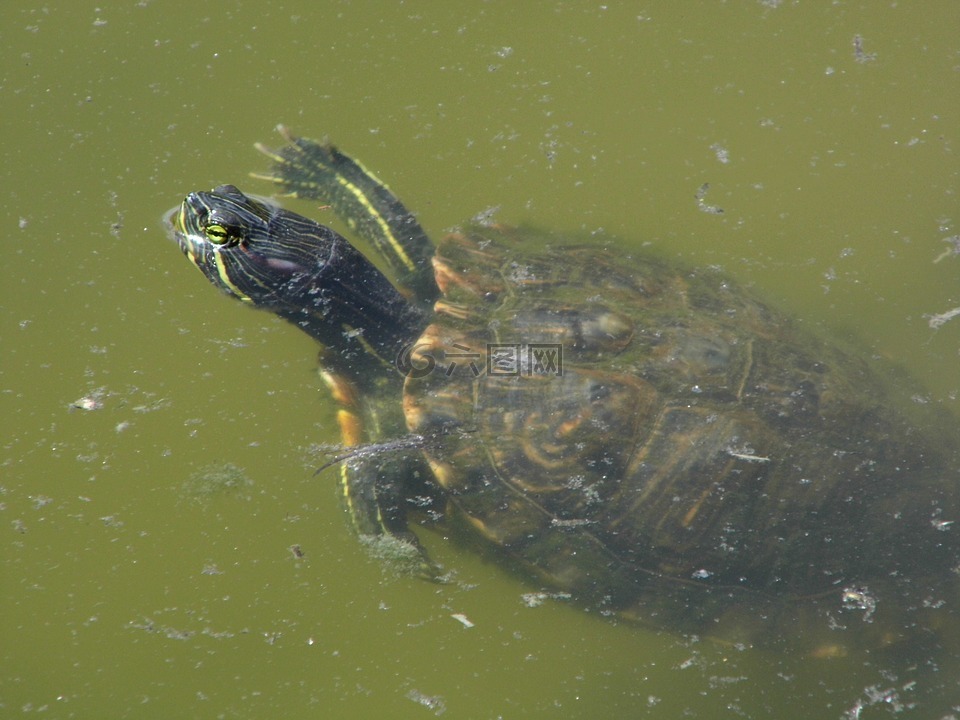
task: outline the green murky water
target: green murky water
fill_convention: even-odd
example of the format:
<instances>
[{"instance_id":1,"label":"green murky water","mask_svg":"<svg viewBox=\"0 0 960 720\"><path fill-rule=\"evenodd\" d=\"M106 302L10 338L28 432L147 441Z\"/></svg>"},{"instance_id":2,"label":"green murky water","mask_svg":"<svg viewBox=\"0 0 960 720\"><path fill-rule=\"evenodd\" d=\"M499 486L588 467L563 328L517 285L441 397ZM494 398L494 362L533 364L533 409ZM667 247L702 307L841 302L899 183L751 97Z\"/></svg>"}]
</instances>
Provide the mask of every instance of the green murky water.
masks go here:
<instances>
[{"instance_id":1,"label":"green murky water","mask_svg":"<svg viewBox=\"0 0 960 720\"><path fill-rule=\"evenodd\" d=\"M520 599L530 588L431 535L425 539L436 558L458 572L459 583L441 586L385 575L347 532L330 477L311 478L315 443L335 440L333 417L319 386L311 341L273 319L217 296L162 234L159 217L188 191L230 181L252 192L268 191L245 174L264 165L250 148L280 121L307 135L327 134L386 178L434 233L493 205L502 219L621 237L625 249L648 242L691 263L719 265L816 327L857 338L865 349L908 368L925 387L925 399L957 411L960 317L932 331L927 317L960 306L959 259L941 256L959 230L960 5L955 2L501 3L280 2L102 1L40 4L10 1L0 5L0 214L5 240L0 289L0 716L65 718L450 717L826 718L939 717L960 700L956 669L924 663L906 673L863 658L813 660L739 651L608 623L555 601L530 609Z\"/></svg>"}]
</instances>

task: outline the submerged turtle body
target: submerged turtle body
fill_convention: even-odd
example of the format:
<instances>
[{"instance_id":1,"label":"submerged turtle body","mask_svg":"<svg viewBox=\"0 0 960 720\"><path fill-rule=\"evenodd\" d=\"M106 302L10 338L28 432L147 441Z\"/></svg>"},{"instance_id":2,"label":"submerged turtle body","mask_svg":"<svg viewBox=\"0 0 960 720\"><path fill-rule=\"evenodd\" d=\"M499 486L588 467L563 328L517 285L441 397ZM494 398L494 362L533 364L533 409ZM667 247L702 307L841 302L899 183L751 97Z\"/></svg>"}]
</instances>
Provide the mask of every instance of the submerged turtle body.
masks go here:
<instances>
[{"instance_id":1,"label":"submerged turtle body","mask_svg":"<svg viewBox=\"0 0 960 720\"><path fill-rule=\"evenodd\" d=\"M804 598L822 614L875 604L877 594L914 595L914 576L890 584L890 569L908 567L918 553L935 567L952 568L960 559L937 519L957 517L942 454L899 414L869 365L807 334L716 272L682 271L651 258L614 258L603 248L561 247L531 254L523 249L544 239L509 228L472 227L441 241L433 264L442 292L433 321L416 340L411 365L437 368L421 377L407 377L403 400L407 426L419 435L443 437L423 450L448 502L480 538L536 571L542 581L590 605L666 621L667 626L698 630L730 611L796 616L792 601Z\"/></svg>"},{"instance_id":2,"label":"submerged turtle body","mask_svg":"<svg viewBox=\"0 0 960 720\"><path fill-rule=\"evenodd\" d=\"M573 594L583 604L689 630L712 629L724 614L794 614L801 602L833 629L836 615L853 608L870 623L890 606L918 614L925 598L960 562L953 520L958 516L952 455L904 418L869 365L805 333L718 272L682 269L652 257L625 257L611 249L565 245L565 239L496 225L471 224L443 239L435 250L415 219L378 179L335 148L284 133L291 144L269 154L276 163L268 178L290 194L328 202L391 265L396 287L334 231L223 185L210 193L192 193L168 218L182 249L213 283L235 296L287 318L323 343L324 378L340 407L338 419L344 443L354 449L340 467L346 505L362 537L422 552L408 525L423 514L457 524L479 543L536 575L548 587ZM915 573L917 556L927 568Z\"/></svg>"}]
</instances>

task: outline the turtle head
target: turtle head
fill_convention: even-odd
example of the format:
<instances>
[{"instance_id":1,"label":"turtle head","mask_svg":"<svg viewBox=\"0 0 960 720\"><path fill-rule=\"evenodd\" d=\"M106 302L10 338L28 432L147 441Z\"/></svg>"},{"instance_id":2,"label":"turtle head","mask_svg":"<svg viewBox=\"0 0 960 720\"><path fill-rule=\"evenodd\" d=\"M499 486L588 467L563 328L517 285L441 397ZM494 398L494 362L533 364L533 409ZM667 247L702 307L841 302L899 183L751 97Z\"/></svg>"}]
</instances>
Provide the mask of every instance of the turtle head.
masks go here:
<instances>
[{"instance_id":1,"label":"turtle head","mask_svg":"<svg viewBox=\"0 0 960 720\"><path fill-rule=\"evenodd\" d=\"M233 185L222 185L209 192L192 192L165 216L165 225L188 259L219 289L248 304L271 311L292 322L327 347L326 360L355 376L378 364L389 367L404 346L414 339L426 323L423 312L406 300L387 278L344 238L331 229L263 199L247 196Z\"/></svg>"},{"instance_id":2,"label":"turtle head","mask_svg":"<svg viewBox=\"0 0 960 720\"><path fill-rule=\"evenodd\" d=\"M182 204L169 212L165 218L168 230L189 260L215 285L228 294L255 306L276 311L297 296L299 288L326 271L333 272L331 261L335 259L335 245L347 242L331 230L293 213L286 211L264 199L245 195L233 185L222 185L209 192L194 192L187 195Z\"/></svg>"}]
</instances>

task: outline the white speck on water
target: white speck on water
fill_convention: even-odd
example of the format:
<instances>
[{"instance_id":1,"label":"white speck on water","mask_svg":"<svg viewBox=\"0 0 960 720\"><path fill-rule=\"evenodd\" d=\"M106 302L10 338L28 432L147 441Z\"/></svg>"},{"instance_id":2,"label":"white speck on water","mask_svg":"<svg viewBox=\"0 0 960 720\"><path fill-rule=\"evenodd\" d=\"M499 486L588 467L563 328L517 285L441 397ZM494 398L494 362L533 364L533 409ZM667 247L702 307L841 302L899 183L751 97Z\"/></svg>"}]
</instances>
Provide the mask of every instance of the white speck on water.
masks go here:
<instances>
[{"instance_id":1,"label":"white speck on water","mask_svg":"<svg viewBox=\"0 0 960 720\"><path fill-rule=\"evenodd\" d=\"M445 702L441 696L429 696L415 689L411 689L407 694L407 698L433 711L435 715L439 716L445 712L446 708Z\"/></svg>"},{"instance_id":2,"label":"white speck on water","mask_svg":"<svg viewBox=\"0 0 960 720\"><path fill-rule=\"evenodd\" d=\"M930 315L924 315L928 320L928 326L932 329L936 329L960 314L960 307L957 307L942 313Z\"/></svg>"},{"instance_id":3,"label":"white speck on water","mask_svg":"<svg viewBox=\"0 0 960 720\"><path fill-rule=\"evenodd\" d=\"M466 628L472 628L476 625L465 615L461 613L454 613L449 616L462 624Z\"/></svg>"},{"instance_id":4,"label":"white speck on water","mask_svg":"<svg viewBox=\"0 0 960 720\"><path fill-rule=\"evenodd\" d=\"M729 151L724 147L718 143L714 143L709 147L713 151L717 160L725 165L730 163Z\"/></svg>"}]
</instances>

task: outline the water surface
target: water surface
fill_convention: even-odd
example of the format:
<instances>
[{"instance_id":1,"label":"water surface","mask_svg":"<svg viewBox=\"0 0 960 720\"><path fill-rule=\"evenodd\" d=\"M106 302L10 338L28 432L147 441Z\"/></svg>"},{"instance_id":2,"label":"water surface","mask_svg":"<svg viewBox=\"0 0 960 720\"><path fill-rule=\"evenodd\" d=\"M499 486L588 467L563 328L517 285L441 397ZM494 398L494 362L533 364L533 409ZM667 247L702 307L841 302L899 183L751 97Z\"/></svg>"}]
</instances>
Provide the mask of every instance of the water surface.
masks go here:
<instances>
[{"instance_id":1,"label":"water surface","mask_svg":"<svg viewBox=\"0 0 960 720\"><path fill-rule=\"evenodd\" d=\"M184 1L101 2L60 8L13 1L0 6L1 218L7 232L0 295L0 412L4 425L0 472L0 708L4 716L91 717L646 717L941 717L959 697L956 669L931 658L908 670L862 658L813 659L739 650L609 622L555 601L529 608L522 597L531 587L430 533L424 541L459 580L443 587L385 573L352 538L336 502L333 476L312 477L316 443L336 441L332 410L316 377L313 342L274 319L218 296L164 237L159 216L189 191L230 181L251 192L269 192L246 173L265 167L251 143L279 141L271 129L280 121L309 136L328 135L390 183L433 234L494 206L499 219L592 234L616 253L652 248L695 265L718 265L806 323L906 370L920 382L915 399L957 412L960 317L932 330L929 317L958 307L957 223L960 6L953 2L524 3L238 2L229 8ZM324 211L301 202L291 207L325 220Z\"/></svg>"}]
</instances>

